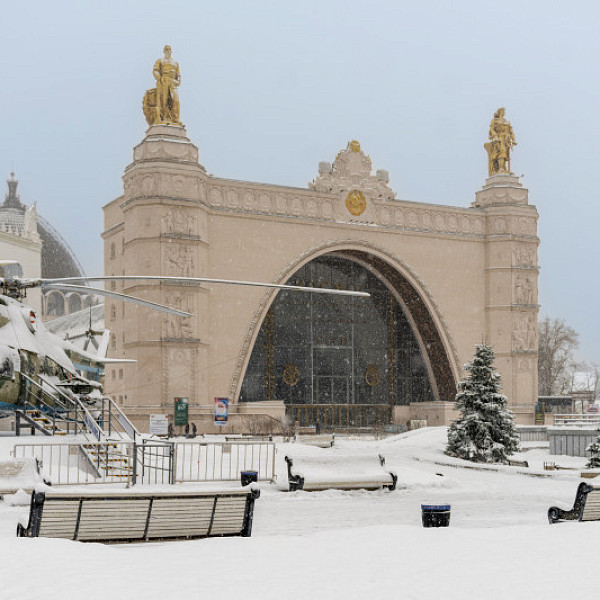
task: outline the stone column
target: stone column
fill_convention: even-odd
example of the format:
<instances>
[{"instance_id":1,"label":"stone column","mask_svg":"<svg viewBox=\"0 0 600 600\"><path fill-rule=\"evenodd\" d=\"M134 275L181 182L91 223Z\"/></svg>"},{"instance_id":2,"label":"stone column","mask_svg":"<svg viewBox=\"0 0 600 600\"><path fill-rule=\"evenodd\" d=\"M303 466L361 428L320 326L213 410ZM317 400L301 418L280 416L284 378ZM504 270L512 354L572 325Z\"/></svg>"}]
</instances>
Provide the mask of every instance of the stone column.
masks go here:
<instances>
[{"instance_id":1,"label":"stone column","mask_svg":"<svg viewBox=\"0 0 600 600\"><path fill-rule=\"evenodd\" d=\"M538 214L536 208L528 203L528 191L513 174L503 173L493 175L487 179L482 189L476 193L476 199L472 206L481 209L486 215L486 341L492 345L496 355L496 364L503 380L503 391L508 397L510 406L519 422L525 423L532 422L534 406L537 401L537 354L538 278L537 249L539 242L537 235L537 222Z\"/></svg>"}]
</instances>

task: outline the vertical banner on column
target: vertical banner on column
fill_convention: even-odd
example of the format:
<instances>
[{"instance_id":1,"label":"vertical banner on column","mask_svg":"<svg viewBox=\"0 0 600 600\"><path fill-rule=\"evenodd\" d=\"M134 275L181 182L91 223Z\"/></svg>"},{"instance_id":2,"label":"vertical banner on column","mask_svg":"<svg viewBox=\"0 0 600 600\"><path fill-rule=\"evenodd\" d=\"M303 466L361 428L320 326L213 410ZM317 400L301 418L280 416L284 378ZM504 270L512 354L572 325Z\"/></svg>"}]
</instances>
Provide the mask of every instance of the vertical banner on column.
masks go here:
<instances>
[{"instance_id":1,"label":"vertical banner on column","mask_svg":"<svg viewBox=\"0 0 600 600\"><path fill-rule=\"evenodd\" d=\"M227 425L228 417L228 398L219 398L215 397L214 418L214 425Z\"/></svg>"}]
</instances>

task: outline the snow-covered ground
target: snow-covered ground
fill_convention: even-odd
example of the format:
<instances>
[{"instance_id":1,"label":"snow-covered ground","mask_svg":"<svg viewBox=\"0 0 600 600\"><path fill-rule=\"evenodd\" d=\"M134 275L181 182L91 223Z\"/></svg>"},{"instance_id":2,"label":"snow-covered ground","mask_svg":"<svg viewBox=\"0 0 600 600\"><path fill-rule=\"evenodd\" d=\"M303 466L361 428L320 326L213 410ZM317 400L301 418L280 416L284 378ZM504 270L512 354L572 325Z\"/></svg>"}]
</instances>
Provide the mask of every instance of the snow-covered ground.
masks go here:
<instances>
[{"instance_id":1,"label":"snow-covered ground","mask_svg":"<svg viewBox=\"0 0 600 600\"><path fill-rule=\"evenodd\" d=\"M308 598L345 599L557 599L597 596L597 546L600 533L600 522L548 524L546 513L552 504L571 508L585 459L548 456L547 449L534 444L516 457L529 461L530 469L506 466L472 469L470 464L443 455L446 428L427 428L377 441L337 439L334 449L323 449L297 444L278 444L277 461L278 483L261 485L261 496L256 503L252 537L129 545L86 544L56 539L20 539L15 536L17 521L29 508L0 502L0 592L2 600L51 599L118 600L122 599L237 598L304 600ZM386 466L397 471L399 482L397 491L336 491L287 493L285 455L293 449L294 456L305 454L325 456L329 453L380 453L386 457ZM450 528L426 529L421 526L420 503L446 503L452 506ZM8 456L16 439L0 437L0 460ZM575 470L543 471L544 460Z\"/></svg>"}]
</instances>

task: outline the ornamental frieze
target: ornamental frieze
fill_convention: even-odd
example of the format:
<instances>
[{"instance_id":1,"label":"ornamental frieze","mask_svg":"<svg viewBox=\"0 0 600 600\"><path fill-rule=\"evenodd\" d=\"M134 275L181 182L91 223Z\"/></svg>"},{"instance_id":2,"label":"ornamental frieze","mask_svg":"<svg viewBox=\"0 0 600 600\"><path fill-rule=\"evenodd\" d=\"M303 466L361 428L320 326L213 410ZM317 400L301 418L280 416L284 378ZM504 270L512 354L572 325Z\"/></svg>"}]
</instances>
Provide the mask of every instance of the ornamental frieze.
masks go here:
<instances>
[{"instance_id":1,"label":"ornamental frieze","mask_svg":"<svg viewBox=\"0 0 600 600\"><path fill-rule=\"evenodd\" d=\"M471 213L469 209L451 209L433 212L428 206L418 207L411 204L407 206L398 206L402 201L371 200L365 196L365 203L374 207L354 217L347 208L346 197L334 199L329 196L316 195L303 196L282 191L272 193L258 192L253 189L235 188L209 184L208 194L209 204L215 209L249 212L254 214L273 215L295 218L334 220L338 219L359 224L365 224L419 231L480 236L484 234L485 224L485 216ZM501 217L491 221L491 234L508 233L509 226L506 218ZM354 211L359 213L362 207L362 202L356 202L352 205ZM527 223L528 232L532 226Z\"/></svg>"}]
</instances>

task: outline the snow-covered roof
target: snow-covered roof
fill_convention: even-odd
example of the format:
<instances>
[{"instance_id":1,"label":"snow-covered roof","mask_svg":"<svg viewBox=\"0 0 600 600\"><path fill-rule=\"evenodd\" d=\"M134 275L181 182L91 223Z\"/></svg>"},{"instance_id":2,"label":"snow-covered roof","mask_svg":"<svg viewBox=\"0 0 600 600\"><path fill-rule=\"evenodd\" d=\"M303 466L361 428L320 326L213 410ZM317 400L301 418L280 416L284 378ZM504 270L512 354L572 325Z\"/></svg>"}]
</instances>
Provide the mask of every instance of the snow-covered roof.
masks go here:
<instances>
[{"instance_id":1,"label":"snow-covered roof","mask_svg":"<svg viewBox=\"0 0 600 600\"><path fill-rule=\"evenodd\" d=\"M104 304L100 303L73 313L59 317L45 324L47 329L62 339L67 340L79 349L104 358L107 352L110 332L105 329Z\"/></svg>"}]
</instances>

